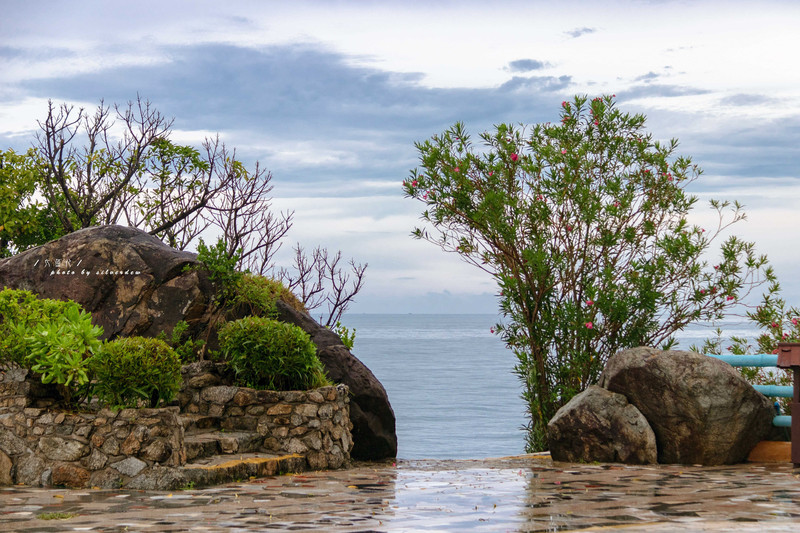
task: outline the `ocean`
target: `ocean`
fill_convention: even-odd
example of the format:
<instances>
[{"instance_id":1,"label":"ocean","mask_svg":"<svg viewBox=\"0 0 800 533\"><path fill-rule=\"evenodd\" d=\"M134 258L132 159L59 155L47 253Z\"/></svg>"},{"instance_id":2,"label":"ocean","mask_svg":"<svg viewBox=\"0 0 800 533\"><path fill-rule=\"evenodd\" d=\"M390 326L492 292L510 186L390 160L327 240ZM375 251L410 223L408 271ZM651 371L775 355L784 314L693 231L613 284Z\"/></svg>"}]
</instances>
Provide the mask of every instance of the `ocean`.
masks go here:
<instances>
[{"instance_id":1,"label":"ocean","mask_svg":"<svg viewBox=\"0 0 800 533\"><path fill-rule=\"evenodd\" d=\"M347 327L357 329L353 352L375 375L386 389L397 419L398 457L404 459L454 459L499 457L524 453L526 415L519 381L513 370L516 360L513 354L491 330L499 318L491 314L440 314L347 314L342 321ZM712 335L712 326L695 325L678 334L679 349L686 349ZM751 337L755 332L740 320L724 324L725 333Z\"/></svg>"}]
</instances>

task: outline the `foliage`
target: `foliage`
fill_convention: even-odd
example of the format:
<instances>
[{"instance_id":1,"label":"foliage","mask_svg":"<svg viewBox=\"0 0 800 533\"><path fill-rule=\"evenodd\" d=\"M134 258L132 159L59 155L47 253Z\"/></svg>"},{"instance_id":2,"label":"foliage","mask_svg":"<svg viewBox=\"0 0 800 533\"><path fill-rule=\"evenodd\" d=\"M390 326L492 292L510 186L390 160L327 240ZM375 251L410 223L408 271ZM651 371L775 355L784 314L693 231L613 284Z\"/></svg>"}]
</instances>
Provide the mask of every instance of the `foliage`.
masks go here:
<instances>
[{"instance_id":1,"label":"foliage","mask_svg":"<svg viewBox=\"0 0 800 533\"><path fill-rule=\"evenodd\" d=\"M561 405L596 380L607 358L618 350L638 345L673 346L673 334L693 321L719 318L757 284L774 277L765 257L756 255L753 244L731 236L721 244L721 257L713 269L704 260L711 244L730 225L745 218L739 203L711 201L719 217L719 225L709 232L688 222L687 216L698 199L685 190L702 172L688 158L676 156L677 140L661 143L645 132L645 116L619 112L611 95L589 101L584 96L562 104L560 123L522 127L503 124L481 135L482 146L475 148L461 123L417 145L421 164L404 183L405 195L426 204L421 217L428 225L414 230L413 236L433 243L491 274L498 283L500 308L507 321L496 329L519 360L515 368L524 385L524 395L531 418L528 436L528 450L544 449L546 423Z\"/></svg>"},{"instance_id":2,"label":"foliage","mask_svg":"<svg viewBox=\"0 0 800 533\"><path fill-rule=\"evenodd\" d=\"M337 321L335 325L332 327L330 329L339 336L343 343L348 349L348 350L352 350L354 346L356 333L356 329L354 327L352 330L343 325L342 323Z\"/></svg>"},{"instance_id":3,"label":"foliage","mask_svg":"<svg viewBox=\"0 0 800 533\"><path fill-rule=\"evenodd\" d=\"M65 404L72 406L79 404L87 396L90 379L90 359L102 343L97 339L104 332L101 327L92 325L90 314L82 310L77 303L68 301L63 314L50 320L42 322L32 328L19 324L13 325L16 335L23 338L29 353L25 359L32 370L40 375L43 383L56 383L63 397Z\"/></svg>"},{"instance_id":4,"label":"foliage","mask_svg":"<svg viewBox=\"0 0 800 533\"><path fill-rule=\"evenodd\" d=\"M168 338L166 332L162 331L156 338L164 342L175 351L181 363L186 364L196 361L205 344L203 340L199 339L194 339L189 332L189 324L185 321L179 321L174 327Z\"/></svg>"},{"instance_id":5,"label":"foliage","mask_svg":"<svg viewBox=\"0 0 800 533\"><path fill-rule=\"evenodd\" d=\"M140 407L142 403L156 408L160 402L169 403L178 392L182 383L180 359L175 351L168 345L159 339L136 337L128 337L106 342L93 359L92 368L98 378L93 391L100 401L116 408L131 408Z\"/></svg>"},{"instance_id":6,"label":"foliage","mask_svg":"<svg viewBox=\"0 0 800 533\"><path fill-rule=\"evenodd\" d=\"M9 368L25 366L28 349L25 338L31 330L41 323L57 319L65 314L67 308L77 304L57 300L37 298L35 294L28 291L4 288L0 293L0 368Z\"/></svg>"},{"instance_id":7,"label":"foliage","mask_svg":"<svg viewBox=\"0 0 800 533\"><path fill-rule=\"evenodd\" d=\"M41 165L32 149L26 154L17 154L11 149L0 153L0 257L6 257L61 236L54 212L35 199L35 195L42 170Z\"/></svg>"},{"instance_id":8,"label":"foliage","mask_svg":"<svg viewBox=\"0 0 800 533\"><path fill-rule=\"evenodd\" d=\"M705 340L701 346L691 346L691 350L701 353L720 355L726 353L737 355L765 354L776 353L778 343L791 342L800 342L800 309L794 306L788 307L784 299L780 297L780 284L773 280L762 297L761 303L752 311L746 311L747 319L763 331L755 340L754 346L748 338L741 336L732 335L726 344L722 328L717 328L713 337ZM745 379L752 384L765 385L793 385L792 371L788 369L771 369L760 367L736 367ZM780 402L785 413L791 413L791 398L781 398Z\"/></svg>"},{"instance_id":9,"label":"foliage","mask_svg":"<svg viewBox=\"0 0 800 533\"><path fill-rule=\"evenodd\" d=\"M224 358L234 372L238 383L244 386L260 389L289 390L304 390L329 385L323 366L316 354L316 347L307 334L297 326L262 317L249 317L227 323L219 330L220 348Z\"/></svg>"}]
</instances>

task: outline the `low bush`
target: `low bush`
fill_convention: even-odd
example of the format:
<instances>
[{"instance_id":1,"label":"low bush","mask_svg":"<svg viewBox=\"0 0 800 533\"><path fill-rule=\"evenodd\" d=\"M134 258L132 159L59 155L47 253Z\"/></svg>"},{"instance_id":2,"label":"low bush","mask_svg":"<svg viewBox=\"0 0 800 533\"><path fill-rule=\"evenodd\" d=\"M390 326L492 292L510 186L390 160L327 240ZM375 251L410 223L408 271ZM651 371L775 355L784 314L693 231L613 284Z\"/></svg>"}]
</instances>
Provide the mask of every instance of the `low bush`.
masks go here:
<instances>
[{"instance_id":1,"label":"low bush","mask_svg":"<svg viewBox=\"0 0 800 533\"><path fill-rule=\"evenodd\" d=\"M233 306L246 306L250 315L274 318L276 314L276 301L280 300L299 311L306 312L302 302L287 288L278 280L245 272L237 281Z\"/></svg>"},{"instance_id":2,"label":"low bush","mask_svg":"<svg viewBox=\"0 0 800 533\"><path fill-rule=\"evenodd\" d=\"M307 333L297 326L262 317L248 317L227 323L220 329L219 336L221 353L235 374L238 385L259 389L288 390L304 390L329 385L323 366L316 354L316 348Z\"/></svg>"},{"instance_id":3,"label":"low bush","mask_svg":"<svg viewBox=\"0 0 800 533\"><path fill-rule=\"evenodd\" d=\"M167 403L171 401L180 389L182 381L180 370L180 359L174 350L163 341L151 338L129 337L106 342L93 359L92 368L97 379L94 392L100 401L115 408L135 408L144 404L150 407L157 407L160 401Z\"/></svg>"},{"instance_id":4,"label":"low bush","mask_svg":"<svg viewBox=\"0 0 800 533\"><path fill-rule=\"evenodd\" d=\"M63 316L68 308L72 306L79 306L75 303L48 299L40 299L30 291L10 289L6 288L0 292L0 369L5 368L23 367L27 365L26 360L29 350L24 338L29 332L25 328L33 328L42 323Z\"/></svg>"},{"instance_id":5,"label":"low bush","mask_svg":"<svg viewBox=\"0 0 800 533\"><path fill-rule=\"evenodd\" d=\"M93 355L102 344L98 339L103 333L103 328L92 324L91 315L74 302L65 302L63 314L54 318L44 319L34 327L19 323L10 325L16 337L22 340L24 347L28 352L25 358L25 362L31 370L41 375L41 381L46 384L53 383L57 385L65 404L70 407L76 406L88 396L90 385L90 362Z\"/></svg>"}]
</instances>

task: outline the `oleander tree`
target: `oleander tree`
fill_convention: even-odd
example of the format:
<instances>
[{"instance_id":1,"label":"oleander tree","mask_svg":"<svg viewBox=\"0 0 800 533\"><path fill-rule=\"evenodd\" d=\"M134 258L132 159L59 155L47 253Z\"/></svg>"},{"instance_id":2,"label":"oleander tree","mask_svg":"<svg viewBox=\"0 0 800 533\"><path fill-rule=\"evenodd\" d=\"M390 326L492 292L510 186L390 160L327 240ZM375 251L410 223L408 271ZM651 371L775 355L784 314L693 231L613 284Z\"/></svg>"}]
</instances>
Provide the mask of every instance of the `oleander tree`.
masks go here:
<instances>
[{"instance_id":1,"label":"oleander tree","mask_svg":"<svg viewBox=\"0 0 800 533\"><path fill-rule=\"evenodd\" d=\"M710 201L719 218L715 228L702 228L687 219L698 199L685 190L702 172L689 158L677 155L678 141L658 142L645 129L645 116L619 111L613 95L592 99L581 96L562 103L559 122L529 126L499 125L482 135L476 146L461 123L417 145L419 165L403 184L406 196L423 203L422 225L414 229L413 236L432 243L490 274L497 281L499 306L505 320L494 329L517 357L516 372L523 383L523 395L530 417L527 440L528 451L546 449L546 424L558 408L597 379L608 357L622 349L643 345L674 347L675 333L694 321L719 319L763 282L775 281L766 257L756 254L754 244L726 234L729 226L746 218L739 202ZM718 258L709 263L715 241L719 243Z\"/></svg>"}]
</instances>

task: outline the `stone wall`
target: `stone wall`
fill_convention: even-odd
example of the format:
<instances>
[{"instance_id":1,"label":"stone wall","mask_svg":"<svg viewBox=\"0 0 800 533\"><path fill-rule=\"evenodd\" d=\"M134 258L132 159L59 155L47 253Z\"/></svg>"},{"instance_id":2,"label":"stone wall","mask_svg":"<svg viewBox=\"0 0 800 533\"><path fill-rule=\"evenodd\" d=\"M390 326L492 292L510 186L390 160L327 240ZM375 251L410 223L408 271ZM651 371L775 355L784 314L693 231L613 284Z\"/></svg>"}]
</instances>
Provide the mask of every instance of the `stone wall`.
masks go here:
<instances>
[{"instance_id":1,"label":"stone wall","mask_svg":"<svg viewBox=\"0 0 800 533\"><path fill-rule=\"evenodd\" d=\"M149 478L160 467L176 467L184 464L183 428L178 418L178 407L155 409L127 409L116 412L106 409L93 413L67 413L32 407L19 408L0 408L0 485L20 483L28 485L83 487L91 486L136 488L142 480Z\"/></svg>"},{"instance_id":2,"label":"stone wall","mask_svg":"<svg viewBox=\"0 0 800 533\"><path fill-rule=\"evenodd\" d=\"M301 392L258 391L221 384L224 378L207 363L188 365L184 373L184 387L174 405L157 409L94 410L87 412L62 412L49 406L55 401L54 389L41 385L25 370L17 369L0 372L0 485L21 484L45 486L154 488L173 487L184 477L182 468L199 454L192 437L201 434L207 443L217 437L223 453L270 452L278 454L300 454L311 469L338 468L347 465L352 444L348 389L342 385ZM225 449L225 442L237 443L238 448Z\"/></svg>"}]
</instances>

